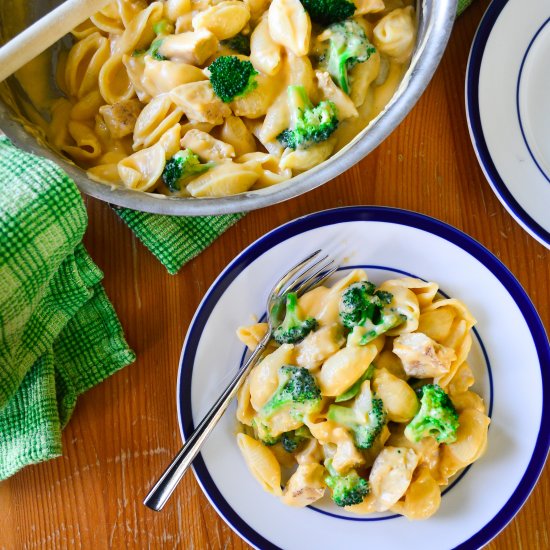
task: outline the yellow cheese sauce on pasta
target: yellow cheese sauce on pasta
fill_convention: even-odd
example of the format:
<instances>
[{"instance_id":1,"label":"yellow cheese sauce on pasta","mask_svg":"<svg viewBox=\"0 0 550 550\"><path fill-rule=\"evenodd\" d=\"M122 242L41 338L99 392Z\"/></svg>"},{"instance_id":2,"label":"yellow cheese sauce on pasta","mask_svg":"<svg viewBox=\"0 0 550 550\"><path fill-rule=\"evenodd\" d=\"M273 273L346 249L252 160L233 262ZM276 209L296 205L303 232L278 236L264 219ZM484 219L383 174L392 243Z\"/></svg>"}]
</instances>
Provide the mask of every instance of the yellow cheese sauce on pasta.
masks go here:
<instances>
[{"instance_id":1,"label":"yellow cheese sauce on pasta","mask_svg":"<svg viewBox=\"0 0 550 550\"><path fill-rule=\"evenodd\" d=\"M171 0L148 2L144 0L117 0L72 31L74 46L57 54L54 61L47 52L19 71L16 77L29 98L9 103L43 132L50 146L83 168L91 179L110 185L151 192L197 197L219 197L276 185L319 164L344 147L383 110L396 91L410 62L416 36L416 16L410 0L356 0L351 22L358 27L371 48L366 59L348 66L349 89L344 93L342 83L322 60L336 30L313 22L299 0ZM295 117L287 89L290 85L303 87L312 106L326 101L334 105L338 121L337 129L321 141L291 147L280 138L282 132L294 125ZM208 68L219 56L234 56L251 62L257 73L253 90L226 103L217 96L209 80ZM192 152L205 168L175 185L165 185L164 170L173 157L186 150ZM240 35L250 40L250 55L241 55L226 41ZM54 92L50 84L53 64L58 91ZM49 112L47 124L38 114Z\"/></svg>"},{"instance_id":2,"label":"yellow cheese sauce on pasta","mask_svg":"<svg viewBox=\"0 0 550 550\"><path fill-rule=\"evenodd\" d=\"M293 322L308 327L292 334L285 325L275 331L260 361L252 370L239 392L236 415L241 427L236 440L250 472L264 489L292 507L306 507L329 494L337 505L357 514L392 511L413 519L425 519L436 513L441 503L441 492L455 474L481 457L486 449L489 420L483 399L471 389L476 380L467 360L472 343L471 330L476 321L460 300L440 296L437 283L407 277L389 280L375 287L362 269L355 269L329 287L321 286L298 298ZM252 352L268 331L266 322L240 327L236 335Z\"/></svg>"}]
</instances>

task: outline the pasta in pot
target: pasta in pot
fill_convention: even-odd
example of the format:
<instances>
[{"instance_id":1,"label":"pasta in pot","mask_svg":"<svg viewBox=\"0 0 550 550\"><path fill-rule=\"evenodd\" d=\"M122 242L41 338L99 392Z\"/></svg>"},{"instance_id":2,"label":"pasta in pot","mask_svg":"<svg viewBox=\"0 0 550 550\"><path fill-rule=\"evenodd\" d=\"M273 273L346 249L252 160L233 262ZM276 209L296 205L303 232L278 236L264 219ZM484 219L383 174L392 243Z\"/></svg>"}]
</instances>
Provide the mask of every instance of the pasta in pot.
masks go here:
<instances>
[{"instance_id":1,"label":"pasta in pot","mask_svg":"<svg viewBox=\"0 0 550 550\"><path fill-rule=\"evenodd\" d=\"M476 380L466 358L471 344L470 329L476 321L461 301L440 296L437 284L408 277L372 284L363 270L355 269L329 287L323 285L307 292L303 296L287 295L284 322L275 330L259 364L248 375L238 395L237 418L242 428L237 438L246 463L263 487L291 507L309 506L329 493L336 505L358 514L392 511L413 520L425 519L436 513L441 503L441 492L452 476L481 457L486 449L489 423L482 397L470 389ZM265 322L239 328L236 335L252 351L269 329Z\"/></svg>"},{"instance_id":2,"label":"pasta in pot","mask_svg":"<svg viewBox=\"0 0 550 550\"><path fill-rule=\"evenodd\" d=\"M58 66L58 86L65 96L52 103L49 139L51 146L88 171L89 178L109 185L168 195L191 197L220 197L275 186L325 161L352 140L381 111L394 94L408 66L416 39L416 18L412 0L356 0L346 3L346 11L330 17L311 9L312 1L288 0L115 0L71 32L74 42L69 51L61 51ZM177 153L198 155L204 168L189 171ZM194 151L195 136L185 136L188 125L211 136L200 138L201 151ZM159 144L164 135L165 160L161 160ZM174 180L174 165L179 163L182 176ZM221 60L224 74L219 78L214 69ZM229 96L223 94L217 78L232 92ZM251 154L263 155L265 160L252 163ZM133 135L132 148L128 147L128 135ZM204 152L210 145L214 150L212 154Z\"/></svg>"}]
</instances>

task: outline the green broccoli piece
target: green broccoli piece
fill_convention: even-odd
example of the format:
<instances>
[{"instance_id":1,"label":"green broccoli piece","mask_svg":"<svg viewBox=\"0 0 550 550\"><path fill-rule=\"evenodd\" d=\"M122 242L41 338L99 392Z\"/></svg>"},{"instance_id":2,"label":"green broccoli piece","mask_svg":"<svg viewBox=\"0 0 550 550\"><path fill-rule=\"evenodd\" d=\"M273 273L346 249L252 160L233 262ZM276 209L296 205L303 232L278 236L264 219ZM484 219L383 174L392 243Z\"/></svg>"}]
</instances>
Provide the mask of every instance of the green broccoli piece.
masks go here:
<instances>
[{"instance_id":1,"label":"green broccoli piece","mask_svg":"<svg viewBox=\"0 0 550 550\"><path fill-rule=\"evenodd\" d=\"M281 440L281 436L272 436L270 427L266 424L260 420L254 418L252 421L252 427L254 428L256 437L263 443L268 446L273 446Z\"/></svg>"},{"instance_id":2,"label":"green broccoli piece","mask_svg":"<svg viewBox=\"0 0 550 550\"><path fill-rule=\"evenodd\" d=\"M313 106L303 86L299 85L290 85L287 89L291 114L291 126L276 137L284 146L293 149L306 149L314 144L327 140L338 127L338 111L333 101L322 101L317 106Z\"/></svg>"},{"instance_id":3,"label":"green broccoli piece","mask_svg":"<svg viewBox=\"0 0 550 550\"><path fill-rule=\"evenodd\" d=\"M301 3L309 14L312 21L324 26L340 21L342 21L350 17L355 13L356 7L354 3L347 0L301 0Z\"/></svg>"},{"instance_id":4,"label":"green broccoli piece","mask_svg":"<svg viewBox=\"0 0 550 550\"><path fill-rule=\"evenodd\" d=\"M371 364L360 378L353 384L344 392L335 398L336 403L348 401L354 397L359 393L361 386L365 380L371 380L373 376L374 372L374 364Z\"/></svg>"},{"instance_id":5,"label":"green broccoli piece","mask_svg":"<svg viewBox=\"0 0 550 550\"><path fill-rule=\"evenodd\" d=\"M340 320L344 326L355 331L351 334L360 334L359 345L365 345L377 337L406 320L405 316L388 307L394 297L390 292L377 290L373 283L366 281L351 284L343 293L340 303L339 310ZM355 329L360 326L360 330Z\"/></svg>"},{"instance_id":6,"label":"green broccoli piece","mask_svg":"<svg viewBox=\"0 0 550 550\"><path fill-rule=\"evenodd\" d=\"M221 41L221 45L226 47L232 50L241 55L249 56L251 52L250 47L250 37L242 34L238 34L230 38Z\"/></svg>"},{"instance_id":7,"label":"green broccoli piece","mask_svg":"<svg viewBox=\"0 0 550 550\"><path fill-rule=\"evenodd\" d=\"M261 409L258 414L260 421L267 422L277 413L284 410L289 410L291 416L300 421L306 413L315 412L322 406L322 400L320 390L316 383L314 378L306 368L289 365L285 365L280 368L278 373L279 381L278 388L270 399Z\"/></svg>"},{"instance_id":8,"label":"green broccoli piece","mask_svg":"<svg viewBox=\"0 0 550 550\"><path fill-rule=\"evenodd\" d=\"M168 35L174 33L174 25L170 20L166 19L161 19L153 25L153 31L158 35Z\"/></svg>"},{"instance_id":9,"label":"green broccoli piece","mask_svg":"<svg viewBox=\"0 0 550 550\"><path fill-rule=\"evenodd\" d=\"M367 61L376 51L374 47L369 41L363 27L354 20L347 20L330 25L327 30L330 31L329 45L326 51L321 57L321 65L325 67L337 85L348 95L350 91L349 80L349 71L357 64Z\"/></svg>"},{"instance_id":10,"label":"green broccoli piece","mask_svg":"<svg viewBox=\"0 0 550 550\"><path fill-rule=\"evenodd\" d=\"M368 449L372 447L375 441L380 434L387 420L387 415L382 400L373 396L371 403L371 409L364 414L356 409L346 407L338 405L330 405L327 418L347 428L352 433L356 447L360 449Z\"/></svg>"},{"instance_id":11,"label":"green broccoli piece","mask_svg":"<svg viewBox=\"0 0 550 550\"><path fill-rule=\"evenodd\" d=\"M405 428L404 435L412 442L417 442L426 437L434 437L438 443L445 443L449 444L455 442L457 438L457 431L459 427L458 414L450 398L440 386L436 384L428 384L421 387L419 391L421 405L418 413Z\"/></svg>"},{"instance_id":12,"label":"green broccoli piece","mask_svg":"<svg viewBox=\"0 0 550 550\"><path fill-rule=\"evenodd\" d=\"M291 292L286 295L286 312L283 322L274 330L273 337L278 344L290 343L294 343L298 342L307 336L310 332L315 330L318 324L315 318L300 319L298 312L297 294Z\"/></svg>"},{"instance_id":13,"label":"green broccoli piece","mask_svg":"<svg viewBox=\"0 0 550 550\"><path fill-rule=\"evenodd\" d=\"M325 467L330 475L325 477L325 483L330 487L332 494L332 499L337 505L342 507L360 504L370 492L370 486L368 481L358 475L356 471L352 469L349 473L343 476L338 474L332 466L332 460L328 459L325 463Z\"/></svg>"},{"instance_id":14,"label":"green broccoli piece","mask_svg":"<svg viewBox=\"0 0 550 550\"><path fill-rule=\"evenodd\" d=\"M257 72L250 61L243 61L235 56L220 56L208 67L210 74L210 80L213 89L216 94L223 102L227 103L232 101L236 98L246 95L257 87L257 82L256 78Z\"/></svg>"},{"instance_id":15,"label":"green broccoli piece","mask_svg":"<svg viewBox=\"0 0 550 550\"><path fill-rule=\"evenodd\" d=\"M172 158L168 160L162 175L163 181L171 192L175 192L180 191L184 182L191 177L204 173L214 165L214 163L201 164L197 155L191 149L185 149L175 154Z\"/></svg>"},{"instance_id":16,"label":"green broccoli piece","mask_svg":"<svg viewBox=\"0 0 550 550\"><path fill-rule=\"evenodd\" d=\"M296 451L305 440L311 438L311 434L309 430L306 426L302 426L293 431L283 433L281 438L281 442L283 447L287 452L292 453L296 452Z\"/></svg>"}]
</instances>

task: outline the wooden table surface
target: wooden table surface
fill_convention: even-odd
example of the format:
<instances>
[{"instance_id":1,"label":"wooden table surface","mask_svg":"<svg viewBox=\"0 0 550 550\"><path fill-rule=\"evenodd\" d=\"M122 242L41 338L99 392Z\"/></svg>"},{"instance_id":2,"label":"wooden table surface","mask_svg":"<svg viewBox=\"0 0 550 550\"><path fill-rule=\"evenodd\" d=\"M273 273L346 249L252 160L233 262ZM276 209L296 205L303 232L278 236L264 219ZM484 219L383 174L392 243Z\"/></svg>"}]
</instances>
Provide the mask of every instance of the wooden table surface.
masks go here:
<instances>
[{"instance_id":1,"label":"wooden table surface","mask_svg":"<svg viewBox=\"0 0 550 550\"><path fill-rule=\"evenodd\" d=\"M138 361L80 398L74 416L63 434L64 457L28 468L0 484L0 549L30 548L139 548L236 549L249 548L217 515L204 496L192 475L187 475L163 513L157 514L142 506L143 495L181 445L174 400L180 347L190 320L205 291L228 262L245 247L271 229L298 216L335 206L363 204L401 207L434 216L468 233L496 254L518 278L534 302L546 327L550 327L550 252L523 231L499 203L480 170L468 134L464 104L464 78L469 49L476 27L489 1L477 0L457 23L443 60L425 95L397 130L366 159L332 182L292 201L251 213L175 276L170 276L105 204L86 198L90 221L84 244L105 273L105 287L120 316L129 342L137 353ZM547 467L528 501L518 515L487 549L550 549L547 501L550 497L550 472Z\"/></svg>"}]
</instances>

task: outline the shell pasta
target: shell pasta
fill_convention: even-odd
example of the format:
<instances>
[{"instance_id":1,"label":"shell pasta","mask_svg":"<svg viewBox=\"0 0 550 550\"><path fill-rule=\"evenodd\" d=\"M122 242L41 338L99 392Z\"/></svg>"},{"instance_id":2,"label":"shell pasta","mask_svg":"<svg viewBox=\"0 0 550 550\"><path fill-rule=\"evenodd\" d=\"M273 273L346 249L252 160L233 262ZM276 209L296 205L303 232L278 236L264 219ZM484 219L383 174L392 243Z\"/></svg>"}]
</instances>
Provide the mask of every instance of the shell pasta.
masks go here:
<instances>
[{"instance_id":1,"label":"shell pasta","mask_svg":"<svg viewBox=\"0 0 550 550\"><path fill-rule=\"evenodd\" d=\"M476 381L467 360L472 343L471 330L476 321L461 300L442 298L435 283L407 277L373 284L362 269L355 269L329 287L318 287L299 297L287 294L285 316L258 364L252 370L238 394L237 419L242 426L236 439L248 468L264 489L291 506L304 507L329 494L335 504L357 514L391 511L413 520L425 519L437 512L441 502L441 492L452 476L481 457L486 448L489 422L483 398L470 389ZM268 331L266 322L238 328L237 337L252 351Z\"/></svg>"},{"instance_id":2,"label":"shell pasta","mask_svg":"<svg viewBox=\"0 0 550 550\"><path fill-rule=\"evenodd\" d=\"M85 169L91 179L111 186L181 197L220 197L274 186L318 165L345 146L382 111L395 92L409 64L416 37L416 16L411 0L384 1L380 0L338 0L334 15L320 14L314 0L116 0L73 31L73 47L60 55L57 65L57 85L64 95L53 102L47 138L51 146Z\"/></svg>"}]
</instances>

